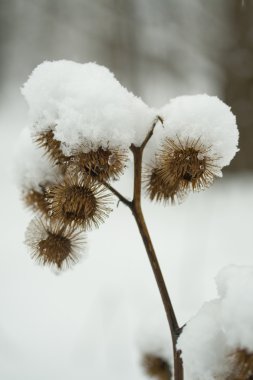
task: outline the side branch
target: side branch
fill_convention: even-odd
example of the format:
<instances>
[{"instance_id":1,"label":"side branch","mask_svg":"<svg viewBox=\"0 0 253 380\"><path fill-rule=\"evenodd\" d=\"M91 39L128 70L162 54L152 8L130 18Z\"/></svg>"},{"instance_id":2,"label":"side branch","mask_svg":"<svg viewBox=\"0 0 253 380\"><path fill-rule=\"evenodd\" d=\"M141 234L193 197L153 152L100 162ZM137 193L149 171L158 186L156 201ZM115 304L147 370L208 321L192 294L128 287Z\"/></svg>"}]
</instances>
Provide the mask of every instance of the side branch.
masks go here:
<instances>
[{"instance_id":1,"label":"side branch","mask_svg":"<svg viewBox=\"0 0 253 380\"><path fill-rule=\"evenodd\" d=\"M133 203L126 198L119 192L113 187L108 183L104 181L101 181L101 183L113 193L122 203L131 208L132 204Z\"/></svg>"},{"instance_id":2,"label":"side branch","mask_svg":"<svg viewBox=\"0 0 253 380\"><path fill-rule=\"evenodd\" d=\"M163 125L163 119L158 115L155 119L149 132L143 142L140 148L143 150L152 136L154 132L154 129L158 121L160 121Z\"/></svg>"}]
</instances>

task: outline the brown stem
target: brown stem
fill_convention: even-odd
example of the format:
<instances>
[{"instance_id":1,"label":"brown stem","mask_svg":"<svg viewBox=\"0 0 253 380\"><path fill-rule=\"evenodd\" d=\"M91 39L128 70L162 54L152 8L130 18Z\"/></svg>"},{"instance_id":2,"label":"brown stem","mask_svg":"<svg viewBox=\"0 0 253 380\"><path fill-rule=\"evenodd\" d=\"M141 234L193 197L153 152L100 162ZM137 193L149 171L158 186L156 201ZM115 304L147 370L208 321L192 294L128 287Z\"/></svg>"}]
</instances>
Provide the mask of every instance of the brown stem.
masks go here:
<instances>
[{"instance_id":1,"label":"brown stem","mask_svg":"<svg viewBox=\"0 0 253 380\"><path fill-rule=\"evenodd\" d=\"M157 116L154 121L151 128L143 142L140 148L141 148L142 152L148 142L152 136L154 131L154 129L158 121L160 121L163 125L163 119L159 116ZM132 147L134 146L133 144Z\"/></svg>"},{"instance_id":2,"label":"brown stem","mask_svg":"<svg viewBox=\"0 0 253 380\"><path fill-rule=\"evenodd\" d=\"M118 197L119 200L127 206L131 208L132 202L127 199L119 192L113 187L108 183L104 181L100 181L103 185L111 191L114 195Z\"/></svg>"},{"instance_id":3,"label":"brown stem","mask_svg":"<svg viewBox=\"0 0 253 380\"><path fill-rule=\"evenodd\" d=\"M162 299L172 334L172 338L175 342L178 334L179 328L175 314L172 305L163 277L155 252L142 212L141 207L135 206L132 211L139 229L143 242L147 252L154 274Z\"/></svg>"},{"instance_id":4,"label":"brown stem","mask_svg":"<svg viewBox=\"0 0 253 380\"><path fill-rule=\"evenodd\" d=\"M133 143L130 148L134 157L134 183L133 200L129 201L116 190L108 184L104 184L107 188L111 190L124 204L130 208L136 221L140 233L155 277L163 303L170 329L173 346L174 362L174 380L183 380L183 367L179 349L177 350L176 344L182 330L179 326L176 317L166 286L154 248L146 224L142 211L141 205L142 161L143 151L150 138L152 137L155 126L158 120L162 123L162 118L157 117L152 126L151 129L140 147L136 147Z\"/></svg>"},{"instance_id":5,"label":"brown stem","mask_svg":"<svg viewBox=\"0 0 253 380\"><path fill-rule=\"evenodd\" d=\"M183 368L180 353L176 348L177 340L180 334L181 330L178 324L176 317L166 286L160 267L143 215L141 205L141 185L142 163L142 156L143 150L148 140L140 147L130 146L134 156L134 195L131 209L135 218L137 224L153 271L160 293L163 303L170 329L172 338L174 359L174 380L183 380Z\"/></svg>"},{"instance_id":6,"label":"brown stem","mask_svg":"<svg viewBox=\"0 0 253 380\"><path fill-rule=\"evenodd\" d=\"M169 325L172 339L173 346L174 364L174 380L183 380L183 371L182 360L180 356L180 351L177 350L176 346L178 338L181 332L181 330L178 324L172 304L165 283L155 251L148 231L142 211L141 206L136 205L134 204L132 211L139 229L152 269L157 283L164 307Z\"/></svg>"}]
</instances>

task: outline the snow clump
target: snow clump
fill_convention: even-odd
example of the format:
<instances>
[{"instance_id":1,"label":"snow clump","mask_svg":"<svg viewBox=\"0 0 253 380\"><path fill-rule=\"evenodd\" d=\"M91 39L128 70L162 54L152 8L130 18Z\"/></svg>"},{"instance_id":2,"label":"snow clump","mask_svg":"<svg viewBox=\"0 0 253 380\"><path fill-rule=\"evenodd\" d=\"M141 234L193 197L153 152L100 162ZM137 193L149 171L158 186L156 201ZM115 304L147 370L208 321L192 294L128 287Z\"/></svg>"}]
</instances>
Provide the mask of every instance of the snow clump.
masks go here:
<instances>
[{"instance_id":1,"label":"snow clump","mask_svg":"<svg viewBox=\"0 0 253 380\"><path fill-rule=\"evenodd\" d=\"M231 347L239 347L253 353L253 296L252 298L253 290L253 267L231 265L231 266L225 268L220 272L216 278L217 288L218 286L218 292L221 298L221 312L222 324L227 343Z\"/></svg>"},{"instance_id":2,"label":"snow clump","mask_svg":"<svg viewBox=\"0 0 253 380\"><path fill-rule=\"evenodd\" d=\"M221 168L228 165L237 152L238 136L239 136L235 117L231 111L229 106L215 96L211 96L203 94L188 96L180 96L173 99L166 105L158 111L163 120L164 128L160 128L156 140L162 141L166 137L174 140L183 144L187 142L197 141L208 149L208 156L214 159L216 165Z\"/></svg>"},{"instance_id":3,"label":"snow clump","mask_svg":"<svg viewBox=\"0 0 253 380\"><path fill-rule=\"evenodd\" d=\"M178 347L182 352L182 356L185 370L186 380L213 380L228 374L231 369L233 355L239 350L245 350L250 353L253 353L253 300L252 296L253 288L253 267L245 267L232 265L220 271L216 279L219 297L218 299L206 303L195 316L188 322L181 335L178 342Z\"/></svg>"},{"instance_id":4,"label":"snow clump","mask_svg":"<svg viewBox=\"0 0 253 380\"><path fill-rule=\"evenodd\" d=\"M142 100L126 90L108 69L95 63L87 63L83 64L65 60L51 62L46 61L36 67L21 90L29 106L31 129L34 136L53 128L55 140L60 141L63 153L68 156L74 151L82 146L83 151L87 152L101 147L105 149L110 148L127 148L133 143L137 146L141 144L152 125L155 115L155 111L149 108Z\"/></svg>"}]
</instances>

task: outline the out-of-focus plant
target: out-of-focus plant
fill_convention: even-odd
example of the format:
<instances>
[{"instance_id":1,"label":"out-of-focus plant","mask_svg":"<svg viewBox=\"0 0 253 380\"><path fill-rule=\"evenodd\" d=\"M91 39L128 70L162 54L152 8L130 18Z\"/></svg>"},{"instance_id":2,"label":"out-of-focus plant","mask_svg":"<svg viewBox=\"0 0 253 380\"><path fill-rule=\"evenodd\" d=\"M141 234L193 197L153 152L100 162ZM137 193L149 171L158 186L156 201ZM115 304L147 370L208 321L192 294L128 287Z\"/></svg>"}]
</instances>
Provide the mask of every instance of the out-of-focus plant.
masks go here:
<instances>
[{"instance_id":1,"label":"out-of-focus plant","mask_svg":"<svg viewBox=\"0 0 253 380\"><path fill-rule=\"evenodd\" d=\"M77 262L85 243L84 232L97 227L104 221L112 210L113 196L129 208L137 224L161 295L171 334L174 358L173 372L169 363L154 353L146 353L143 358L143 365L148 375L163 379L169 379L173 375L176 380L183 380L183 365L181 355L183 344L178 346L178 340L182 335L183 328L179 326L142 211L141 199L143 188L151 201L162 201L165 205L182 202L191 191L197 191L208 188L216 177L220 177L222 168L230 163L237 150L238 134L235 118L228 106L216 97L206 95L184 96L173 99L160 110L152 109L124 88L106 68L92 63L80 64L68 61L45 62L37 67L23 87L22 92L26 99L30 108L30 130L24 132L18 172L23 202L37 214L27 228L26 241L32 255L39 263L56 267L60 270ZM129 162L129 155L133 156L134 167L133 176L133 197L129 199L119 192L112 183L120 178ZM247 355L241 346L235 354L235 362L241 362Z\"/></svg>"}]
</instances>

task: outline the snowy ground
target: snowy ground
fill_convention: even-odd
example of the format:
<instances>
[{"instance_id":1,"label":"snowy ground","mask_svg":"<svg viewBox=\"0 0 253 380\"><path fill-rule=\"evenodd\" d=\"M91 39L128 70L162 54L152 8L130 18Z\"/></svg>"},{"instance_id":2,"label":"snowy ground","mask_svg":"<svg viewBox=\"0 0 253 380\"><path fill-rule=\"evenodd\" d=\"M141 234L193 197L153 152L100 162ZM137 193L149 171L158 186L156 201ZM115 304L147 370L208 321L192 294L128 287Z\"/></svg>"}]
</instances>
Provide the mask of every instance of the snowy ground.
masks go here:
<instances>
[{"instance_id":1,"label":"snowy ground","mask_svg":"<svg viewBox=\"0 0 253 380\"><path fill-rule=\"evenodd\" d=\"M166 341L168 333L163 311L152 273L134 222L129 211L121 204L100 229L89 234L89 252L74 268L57 276L51 270L36 265L30 258L23 243L25 229L31 216L22 206L18 193L12 180L12 159L18 134L24 125L22 114L17 108L16 114L12 111L5 110L0 119L0 157L2 178L0 203L1 211L0 298L1 307L0 320L0 378L4 380L64 380L103 379L140 380L145 378L139 366L139 347L159 337ZM245 175L235 178L225 178L219 181L208 191L192 196L183 204L177 207L164 207L144 201L144 211L179 321L183 324L197 311L204 301L217 296L213 278L221 267L232 263L237 264L253 265L252 238L253 176ZM127 182L125 179L119 187L128 195Z\"/></svg>"}]
</instances>

